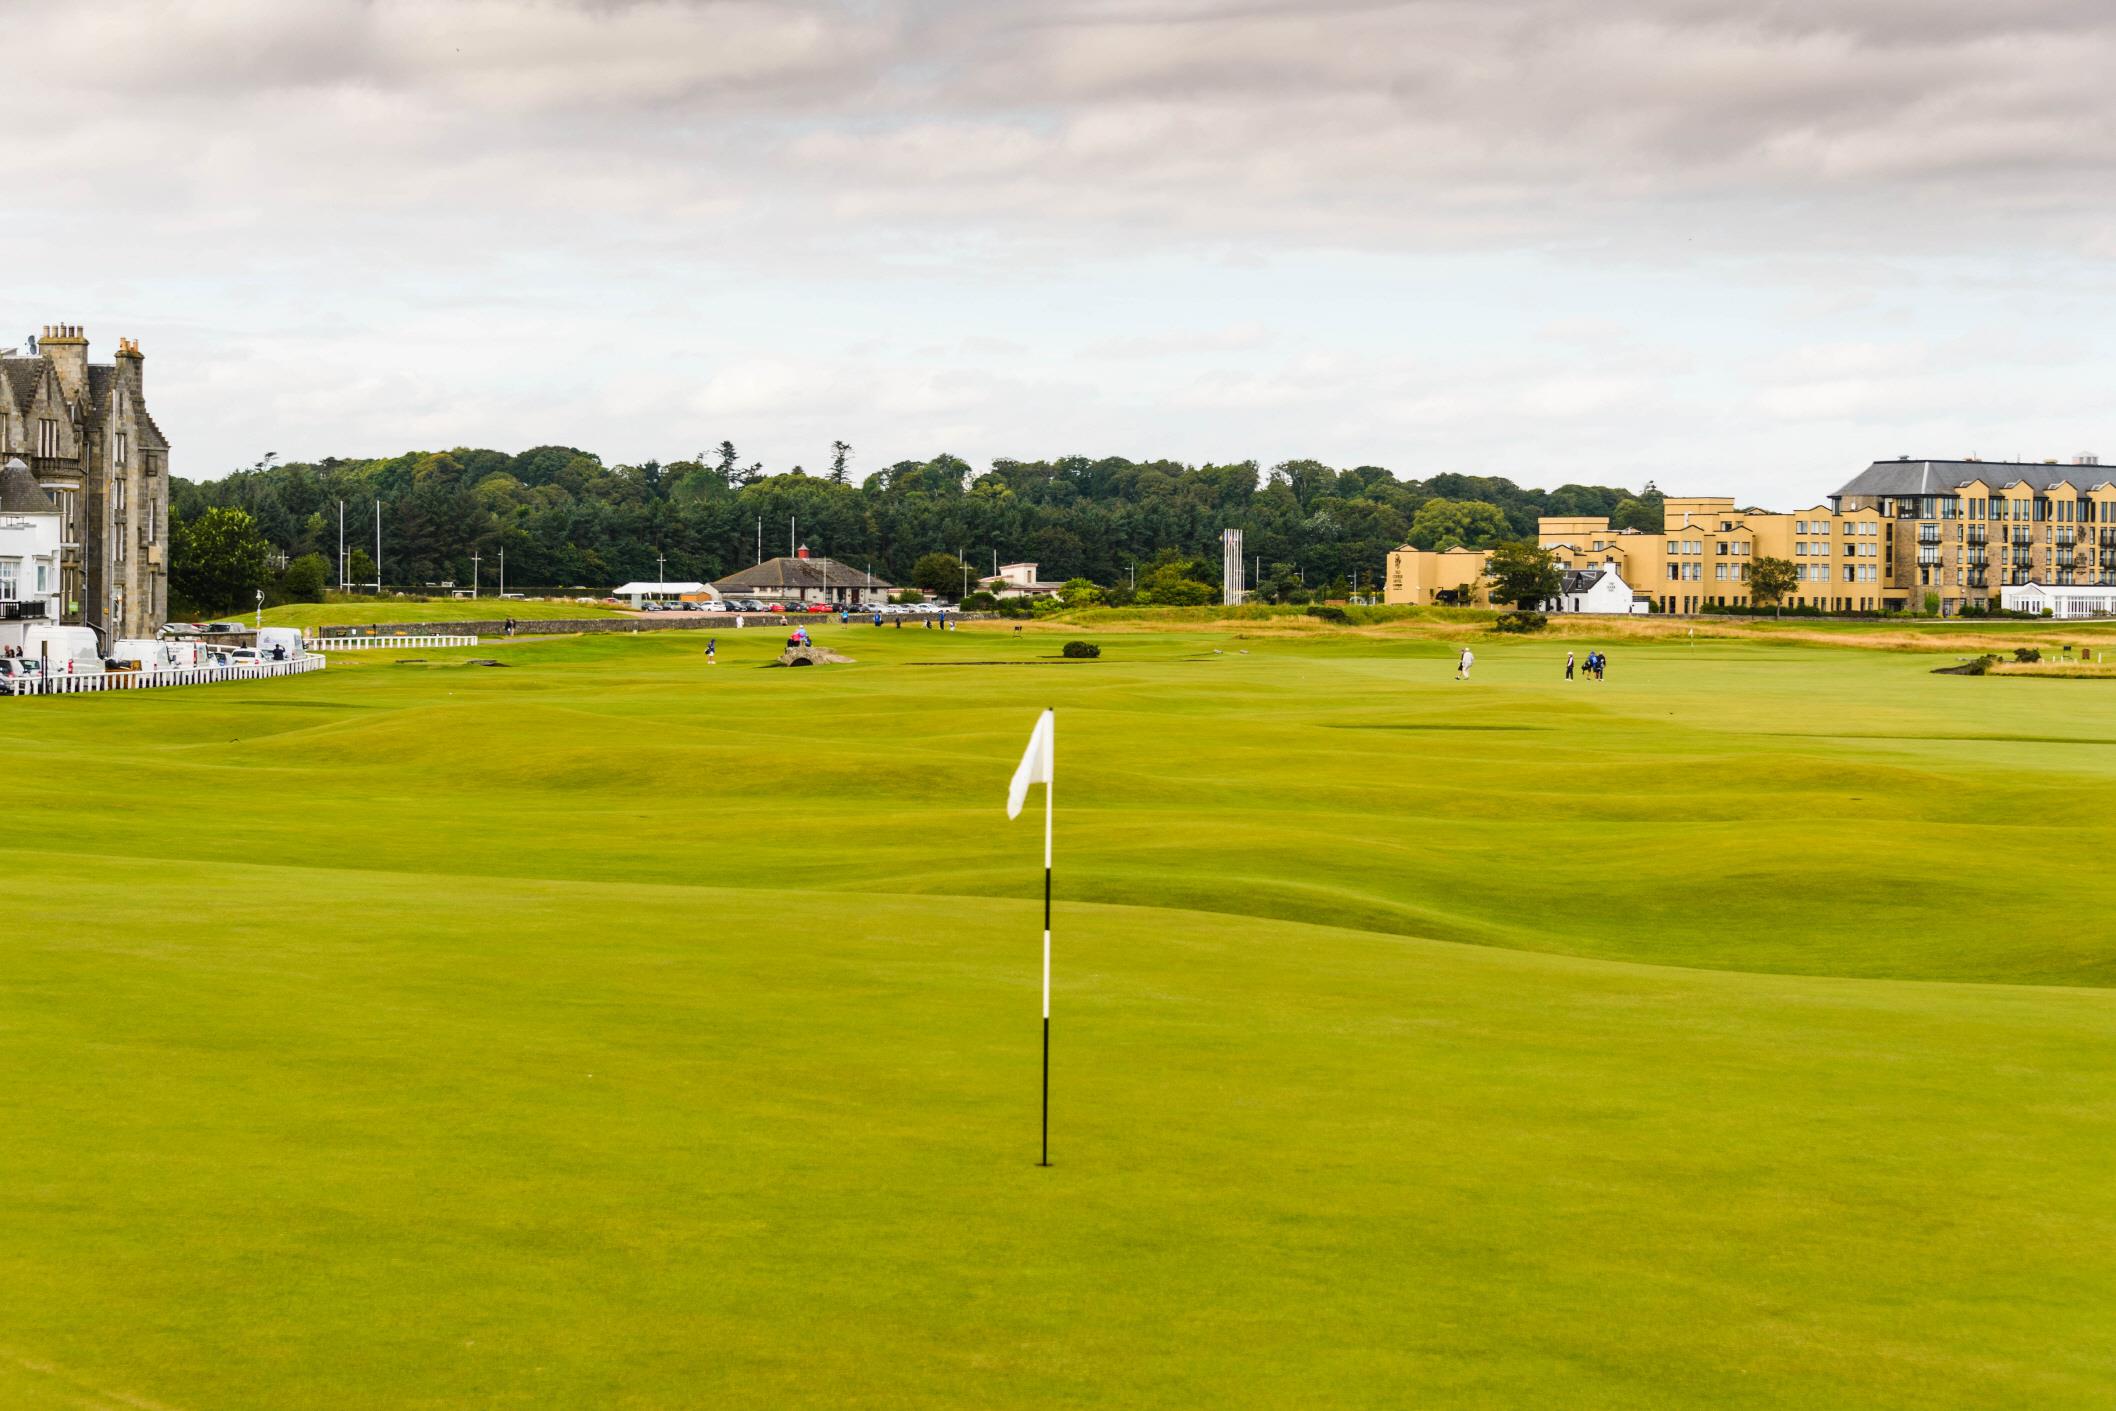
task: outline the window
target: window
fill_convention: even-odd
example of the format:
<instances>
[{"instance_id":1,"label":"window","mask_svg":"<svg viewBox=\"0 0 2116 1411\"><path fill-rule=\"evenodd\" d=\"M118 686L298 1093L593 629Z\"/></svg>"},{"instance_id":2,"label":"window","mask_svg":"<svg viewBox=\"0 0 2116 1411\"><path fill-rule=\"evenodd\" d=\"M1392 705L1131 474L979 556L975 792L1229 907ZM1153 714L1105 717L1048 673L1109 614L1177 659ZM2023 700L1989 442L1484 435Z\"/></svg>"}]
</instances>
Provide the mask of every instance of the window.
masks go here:
<instances>
[{"instance_id":1,"label":"window","mask_svg":"<svg viewBox=\"0 0 2116 1411\"><path fill-rule=\"evenodd\" d=\"M125 431L121 430L116 433L114 440L115 463L119 468L127 465L128 447L128 437Z\"/></svg>"},{"instance_id":2,"label":"window","mask_svg":"<svg viewBox=\"0 0 2116 1411\"><path fill-rule=\"evenodd\" d=\"M1667 565L1667 576L1670 581L1679 581L1681 577L1681 564L1671 563Z\"/></svg>"},{"instance_id":3,"label":"window","mask_svg":"<svg viewBox=\"0 0 2116 1411\"><path fill-rule=\"evenodd\" d=\"M18 600L21 560L14 558L0 558L0 601L11 602Z\"/></svg>"},{"instance_id":4,"label":"window","mask_svg":"<svg viewBox=\"0 0 2116 1411\"><path fill-rule=\"evenodd\" d=\"M58 421L50 418L41 418L38 423L38 445L37 454L41 457L55 457L59 455Z\"/></svg>"},{"instance_id":5,"label":"window","mask_svg":"<svg viewBox=\"0 0 2116 1411\"><path fill-rule=\"evenodd\" d=\"M1857 581L1857 569L1855 565L1847 564L1843 568L1843 573L1842 577L1843 581L1850 582Z\"/></svg>"},{"instance_id":6,"label":"window","mask_svg":"<svg viewBox=\"0 0 2116 1411\"><path fill-rule=\"evenodd\" d=\"M34 578L35 592L40 596L47 594L50 590L49 577L49 565L40 561L35 567L35 574Z\"/></svg>"},{"instance_id":7,"label":"window","mask_svg":"<svg viewBox=\"0 0 2116 1411\"><path fill-rule=\"evenodd\" d=\"M1715 565L1715 579L1719 581L1726 581L1728 577L1728 566L1723 563Z\"/></svg>"}]
</instances>

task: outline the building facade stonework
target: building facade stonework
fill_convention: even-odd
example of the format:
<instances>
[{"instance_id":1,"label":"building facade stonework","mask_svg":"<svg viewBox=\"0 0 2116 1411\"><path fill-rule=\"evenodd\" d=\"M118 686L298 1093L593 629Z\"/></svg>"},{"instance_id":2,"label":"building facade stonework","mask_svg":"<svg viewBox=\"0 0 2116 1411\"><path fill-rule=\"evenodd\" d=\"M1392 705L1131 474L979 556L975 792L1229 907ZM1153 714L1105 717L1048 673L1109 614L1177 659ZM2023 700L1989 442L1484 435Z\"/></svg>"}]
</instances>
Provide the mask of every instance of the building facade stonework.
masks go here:
<instances>
[{"instance_id":1,"label":"building facade stonework","mask_svg":"<svg viewBox=\"0 0 2116 1411\"><path fill-rule=\"evenodd\" d=\"M169 446L145 406L142 355L136 342L120 338L112 363L90 364L88 339L79 325L52 325L0 359L0 458L20 457L60 511L60 566L53 607L57 620L96 628L106 648L119 637L151 637L167 618Z\"/></svg>"}]
</instances>

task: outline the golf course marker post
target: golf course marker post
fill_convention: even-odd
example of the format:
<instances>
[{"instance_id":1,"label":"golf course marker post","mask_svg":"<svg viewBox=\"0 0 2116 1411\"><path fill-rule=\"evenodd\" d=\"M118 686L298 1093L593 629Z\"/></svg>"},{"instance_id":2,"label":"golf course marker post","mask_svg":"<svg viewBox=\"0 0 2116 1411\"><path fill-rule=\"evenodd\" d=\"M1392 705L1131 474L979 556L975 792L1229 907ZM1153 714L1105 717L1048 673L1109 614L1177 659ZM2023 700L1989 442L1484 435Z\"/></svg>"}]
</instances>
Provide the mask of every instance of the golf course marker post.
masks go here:
<instances>
[{"instance_id":1,"label":"golf course marker post","mask_svg":"<svg viewBox=\"0 0 2116 1411\"><path fill-rule=\"evenodd\" d=\"M1052 858L1055 711L1047 708L1039 717L1022 758L1009 785L1008 818L1018 818L1030 786L1039 782L1044 786L1045 810L1044 851L1044 905L1042 962L1042 1140L1040 1166L1049 1167L1048 1148L1050 1032Z\"/></svg>"}]
</instances>

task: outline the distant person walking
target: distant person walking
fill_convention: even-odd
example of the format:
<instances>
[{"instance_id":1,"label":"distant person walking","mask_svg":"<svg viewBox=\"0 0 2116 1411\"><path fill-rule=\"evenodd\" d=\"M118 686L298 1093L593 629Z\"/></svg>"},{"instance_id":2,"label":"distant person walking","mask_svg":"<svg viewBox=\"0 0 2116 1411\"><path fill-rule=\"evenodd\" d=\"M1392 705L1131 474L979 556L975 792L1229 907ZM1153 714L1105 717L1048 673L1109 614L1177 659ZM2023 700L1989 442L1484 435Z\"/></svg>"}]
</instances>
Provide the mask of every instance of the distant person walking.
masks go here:
<instances>
[{"instance_id":1,"label":"distant person walking","mask_svg":"<svg viewBox=\"0 0 2116 1411\"><path fill-rule=\"evenodd\" d=\"M1575 652L1568 651L1565 667L1564 678L1568 681L1575 679Z\"/></svg>"},{"instance_id":2,"label":"distant person walking","mask_svg":"<svg viewBox=\"0 0 2116 1411\"><path fill-rule=\"evenodd\" d=\"M1457 680L1469 680L1474 660L1474 654L1466 645L1461 652L1458 664Z\"/></svg>"},{"instance_id":3,"label":"distant person walking","mask_svg":"<svg viewBox=\"0 0 2116 1411\"><path fill-rule=\"evenodd\" d=\"M511 639L515 634L516 626L516 620L510 615L505 619L504 628L505 635Z\"/></svg>"},{"instance_id":4,"label":"distant person walking","mask_svg":"<svg viewBox=\"0 0 2116 1411\"><path fill-rule=\"evenodd\" d=\"M705 653L709 667L716 664L716 649L717 643L716 638L709 638Z\"/></svg>"},{"instance_id":5,"label":"distant person walking","mask_svg":"<svg viewBox=\"0 0 2116 1411\"><path fill-rule=\"evenodd\" d=\"M1595 654L1594 674L1597 682L1603 681L1606 668L1606 654L1598 650Z\"/></svg>"}]
</instances>

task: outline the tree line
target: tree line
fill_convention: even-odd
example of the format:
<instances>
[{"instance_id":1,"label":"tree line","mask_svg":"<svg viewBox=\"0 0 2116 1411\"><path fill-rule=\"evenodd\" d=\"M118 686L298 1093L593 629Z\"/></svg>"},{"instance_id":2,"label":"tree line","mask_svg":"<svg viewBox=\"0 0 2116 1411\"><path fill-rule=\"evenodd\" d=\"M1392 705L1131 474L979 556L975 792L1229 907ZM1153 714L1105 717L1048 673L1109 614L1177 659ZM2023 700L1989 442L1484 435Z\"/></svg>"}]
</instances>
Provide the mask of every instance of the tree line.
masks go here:
<instances>
[{"instance_id":1,"label":"tree line","mask_svg":"<svg viewBox=\"0 0 2116 1411\"><path fill-rule=\"evenodd\" d=\"M1608 515L1618 527L1660 528L1659 492L1577 484L1529 490L1508 479L1443 473L1412 480L1375 465L1338 469L1313 460L1216 465L1116 458L998 459L982 472L953 455L895 462L856 481L849 444L834 442L826 470L768 473L724 441L715 451L676 461L611 464L579 448L543 445L517 454L468 448L378 458L283 462L273 455L217 480L172 482L173 590L189 609L213 612L246 605L256 587L280 596L309 596L338 582L339 504L344 503L349 582L374 581L374 519L380 502L383 583L408 590L471 581L474 553L488 587L504 552L509 589L604 590L625 580L662 578L710 581L799 544L907 587L922 556L958 553L980 580L996 562L1036 561L1045 580L1087 579L1126 595L1151 576L1218 587L1221 530L1243 530L1253 585L1270 595L1379 582L1388 552L1406 543L1422 548L1481 547L1533 535L1538 515Z\"/></svg>"}]
</instances>

